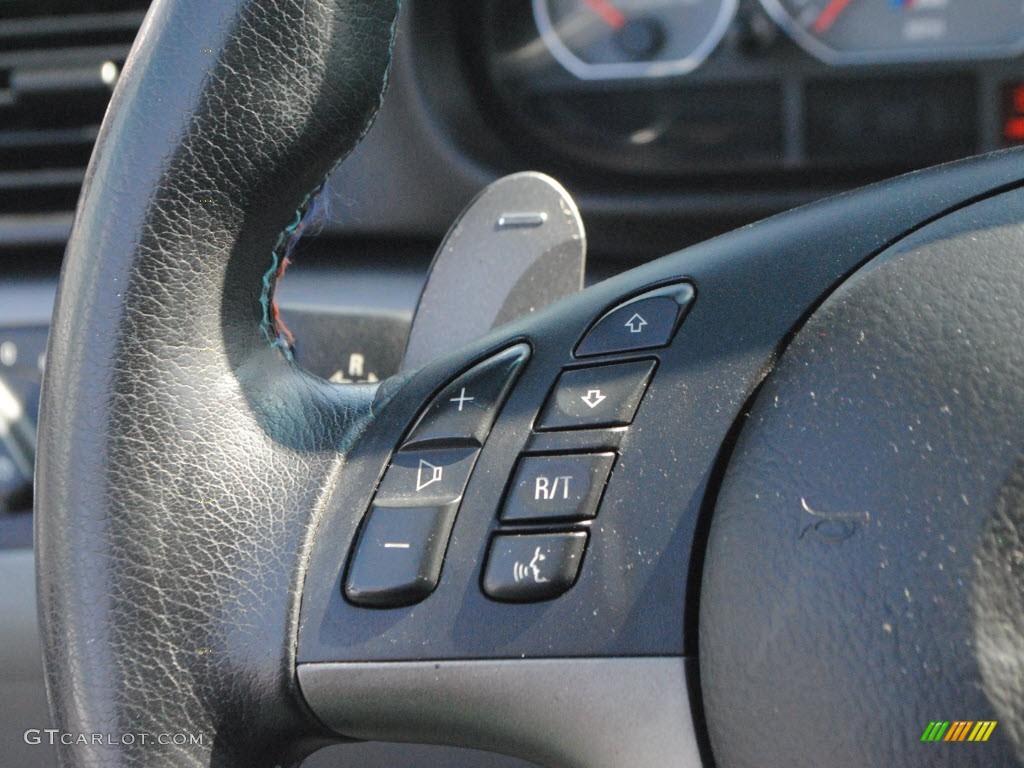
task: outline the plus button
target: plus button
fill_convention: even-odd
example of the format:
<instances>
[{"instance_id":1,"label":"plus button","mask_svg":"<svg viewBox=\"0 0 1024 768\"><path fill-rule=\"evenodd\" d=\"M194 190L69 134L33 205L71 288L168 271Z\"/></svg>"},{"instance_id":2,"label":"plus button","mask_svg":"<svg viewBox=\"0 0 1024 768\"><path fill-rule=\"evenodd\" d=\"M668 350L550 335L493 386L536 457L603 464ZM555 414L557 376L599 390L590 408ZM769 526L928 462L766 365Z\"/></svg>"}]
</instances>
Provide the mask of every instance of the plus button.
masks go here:
<instances>
[{"instance_id":1,"label":"plus button","mask_svg":"<svg viewBox=\"0 0 1024 768\"><path fill-rule=\"evenodd\" d=\"M475 400L475 398L466 396L466 388L463 387L459 396L455 398L451 398L449 402L458 403L458 411L462 412L464 404Z\"/></svg>"}]
</instances>

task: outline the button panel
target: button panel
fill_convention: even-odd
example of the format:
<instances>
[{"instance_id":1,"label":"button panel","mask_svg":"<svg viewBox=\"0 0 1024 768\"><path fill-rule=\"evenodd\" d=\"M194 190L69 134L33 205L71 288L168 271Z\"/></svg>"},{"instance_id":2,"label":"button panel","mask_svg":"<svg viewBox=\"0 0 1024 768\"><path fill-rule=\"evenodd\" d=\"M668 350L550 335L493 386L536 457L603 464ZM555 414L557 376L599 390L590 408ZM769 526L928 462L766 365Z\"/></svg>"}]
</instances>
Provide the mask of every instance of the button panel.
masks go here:
<instances>
[{"instance_id":1,"label":"button panel","mask_svg":"<svg viewBox=\"0 0 1024 768\"><path fill-rule=\"evenodd\" d=\"M541 414L536 430L568 429L625 426L631 423L656 366L656 360L641 361L566 370L560 376Z\"/></svg>"},{"instance_id":2,"label":"button panel","mask_svg":"<svg viewBox=\"0 0 1024 768\"><path fill-rule=\"evenodd\" d=\"M580 431L631 426L659 362L652 354L645 358L562 369L533 424L535 449L517 457L498 509L480 578L483 595L495 601L517 603L551 600L566 592L576 583L590 537L590 522L598 516L602 499L617 460L620 431L584 433ZM422 410L386 469L352 552L342 591L356 606L395 607L411 605L425 599L438 585L449 538L469 479L494 422L532 352L530 346L522 342L478 364L451 380ZM655 348L669 344L695 296L690 284L680 283L638 295L602 314L576 347L576 358ZM484 483L497 491L493 479ZM488 473L496 471L491 458Z\"/></svg>"},{"instance_id":3,"label":"button panel","mask_svg":"<svg viewBox=\"0 0 1024 768\"><path fill-rule=\"evenodd\" d=\"M345 584L345 595L354 604L373 607L394 607L416 603L429 595L437 585L448 540L456 512L457 504L448 504L434 507L393 508L374 505L362 529Z\"/></svg>"},{"instance_id":4,"label":"button panel","mask_svg":"<svg viewBox=\"0 0 1024 768\"><path fill-rule=\"evenodd\" d=\"M579 343L575 353L576 357L584 357L662 347L670 342L690 307L695 295L693 287L688 282L654 290L632 299L610 310L597 321Z\"/></svg>"},{"instance_id":5,"label":"button panel","mask_svg":"<svg viewBox=\"0 0 1024 768\"><path fill-rule=\"evenodd\" d=\"M587 533L583 531L517 535L499 533L492 538L483 577L482 588L485 594L492 599L509 602L530 602L551 599L567 591L576 581L587 543Z\"/></svg>"},{"instance_id":6,"label":"button panel","mask_svg":"<svg viewBox=\"0 0 1024 768\"><path fill-rule=\"evenodd\" d=\"M531 354L528 344L518 344L479 364L449 383L428 405L389 464L362 525L360 536L353 546L342 591L353 604L375 607L397 607L414 604L428 596L436 587L459 504L482 446L510 389Z\"/></svg>"},{"instance_id":7,"label":"button panel","mask_svg":"<svg viewBox=\"0 0 1024 768\"><path fill-rule=\"evenodd\" d=\"M483 444L508 393L529 357L530 347L521 343L476 366L452 382L433 399L407 437L402 447L470 441L478 445Z\"/></svg>"},{"instance_id":8,"label":"button panel","mask_svg":"<svg viewBox=\"0 0 1024 768\"><path fill-rule=\"evenodd\" d=\"M615 452L549 456L525 456L519 459L500 517L502 522L519 522L557 520L579 521L595 517L604 488L616 459Z\"/></svg>"}]
</instances>

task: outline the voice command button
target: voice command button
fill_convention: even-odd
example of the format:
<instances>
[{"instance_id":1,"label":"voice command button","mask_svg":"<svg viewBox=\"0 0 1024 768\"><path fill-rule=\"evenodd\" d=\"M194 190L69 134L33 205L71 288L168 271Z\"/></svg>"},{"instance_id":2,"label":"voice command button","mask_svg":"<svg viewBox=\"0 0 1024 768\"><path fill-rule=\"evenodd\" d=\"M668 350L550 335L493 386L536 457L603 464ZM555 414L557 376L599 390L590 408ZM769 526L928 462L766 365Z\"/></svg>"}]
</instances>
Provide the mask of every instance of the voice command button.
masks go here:
<instances>
[{"instance_id":1,"label":"voice command button","mask_svg":"<svg viewBox=\"0 0 1024 768\"><path fill-rule=\"evenodd\" d=\"M521 535L496 533L491 542L482 587L485 594L492 599L505 602L532 602L552 599L567 591L576 581L587 541L587 533L582 531Z\"/></svg>"}]
</instances>

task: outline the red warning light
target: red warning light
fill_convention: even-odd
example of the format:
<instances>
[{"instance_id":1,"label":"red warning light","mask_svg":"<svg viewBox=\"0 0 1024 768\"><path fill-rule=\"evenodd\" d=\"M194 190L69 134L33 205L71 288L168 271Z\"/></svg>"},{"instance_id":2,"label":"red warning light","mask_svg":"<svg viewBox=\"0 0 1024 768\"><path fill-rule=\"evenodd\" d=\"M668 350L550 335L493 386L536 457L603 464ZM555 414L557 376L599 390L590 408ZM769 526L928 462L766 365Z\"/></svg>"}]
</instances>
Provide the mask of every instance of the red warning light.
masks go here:
<instances>
[{"instance_id":1,"label":"red warning light","mask_svg":"<svg viewBox=\"0 0 1024 768\"><path fill-rule=\"evenodd\" d=\"M1024 116L1008 117L1004 122L1003 133L1004 138L1009 142L1016 143L1020 143L1024 142Z\"/></svg>"},{"instance_id":2,"label":"red warning light","mask_svg":"<svg viewBox=\"0 0 1024 768\"><path fill-rule=\"evenodd\" d=\"M1002 113L1002 131L1003 145L1008 146L1024 144L1024 82L1006 84L1003 90Z\"/></svg>"}]
</instances>

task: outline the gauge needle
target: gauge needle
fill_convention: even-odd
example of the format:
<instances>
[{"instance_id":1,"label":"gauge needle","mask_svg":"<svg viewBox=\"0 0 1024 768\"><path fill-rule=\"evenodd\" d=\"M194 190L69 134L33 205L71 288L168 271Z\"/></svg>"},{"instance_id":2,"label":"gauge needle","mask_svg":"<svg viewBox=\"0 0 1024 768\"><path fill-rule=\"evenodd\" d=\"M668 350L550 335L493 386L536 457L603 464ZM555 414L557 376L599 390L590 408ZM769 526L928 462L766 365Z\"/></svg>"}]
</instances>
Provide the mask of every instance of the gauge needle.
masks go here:
<instances>
[{"instance_id":1,"label":"gauge needle","mask_svg":"<svg viewBox=\"0 0 1024 768\"><path fill-rule=\"evenodd\" d=\"M627 20L624 14L618 9L613 6L609 0L584 0L585 4L596 14L610 27L616 30L620 29L625 25Z\"/></svg>"},{"instance_id":2,"label":"gauge needle","mask_svg":"<svg viewBox=\"0 0 1024 768\"><path fill-rule=\"evenodd\" d=\"M831 27L838 17L853 0L831 0L817 17L812 25L812 29L814 33L819 35L824 33Z\"/></svg>"}]
</instances>

